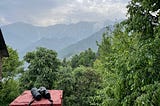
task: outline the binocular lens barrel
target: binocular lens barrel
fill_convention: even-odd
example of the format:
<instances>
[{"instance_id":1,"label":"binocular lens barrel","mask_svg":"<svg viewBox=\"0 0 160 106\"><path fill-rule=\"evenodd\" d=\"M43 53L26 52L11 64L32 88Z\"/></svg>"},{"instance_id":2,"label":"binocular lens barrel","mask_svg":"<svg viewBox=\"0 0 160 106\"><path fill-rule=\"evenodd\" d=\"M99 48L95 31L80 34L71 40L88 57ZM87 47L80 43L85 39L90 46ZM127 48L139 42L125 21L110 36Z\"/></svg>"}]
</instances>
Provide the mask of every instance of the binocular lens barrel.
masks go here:
<instances>
[{"instance_id":1,"label":"binocular lens barrel","mask_svg":"<svg viewBox=\"0 0 160 106\"><path fill-rule=\"evenodd\" d=\"M46 90L45 97L46 99L50 99L51 97L49 92L47 91Z\"/></svg>"},{"instance_id":2,"label":"binocular lens barrel","mask_svg":"<svg viewBox=\"0 0 160 106\"><path fill-rule=\"evenodd\" d=\"M46 88L45 87L41 87L38 89L35 87L31 89L31 93L34 99L29 103L29 106L35 101L33 100L37 100L37 101L41 100L42 97L49 100L51 102L51 106L53 106L53 100L51 100L51 98L50 94Z\"/></svg>"},{"instance_id":3,"label":"binocular lens barrel","mask_svg":"<svg viewBox=\"0 0 160 106\"><path fill-rule=\"evenodd\" d=\"M31 93L33 97L34 98L39 101L41 98L41 94L39 93L37 88L32 88L31 91Z\"/></svg>"},{"instance_id":4,"label":"binocular lens barrel","mask_svg":"<svg viewBox=\"0 0 160 106\"><path fill-rule=\"evenodd\" d=\"M46 88L45 87L41 87L38 89L35 87L31 89L31 93L33 97L34 98L39 101L42 97L47 98L45 99L50 99L51 98L50 94Z\"/></svg>"},{"instance_id":5,"label":"binocular lens barrel","mask_svg":"<svg viewBox=\"0 0 160 106\"><path fill-rule=\"evenodd\" d=\"M46 88L45 87L41 87L40 86L39 91L44 98L49 99L51 98L50 94Z\"/></svg>"}]
</instances>

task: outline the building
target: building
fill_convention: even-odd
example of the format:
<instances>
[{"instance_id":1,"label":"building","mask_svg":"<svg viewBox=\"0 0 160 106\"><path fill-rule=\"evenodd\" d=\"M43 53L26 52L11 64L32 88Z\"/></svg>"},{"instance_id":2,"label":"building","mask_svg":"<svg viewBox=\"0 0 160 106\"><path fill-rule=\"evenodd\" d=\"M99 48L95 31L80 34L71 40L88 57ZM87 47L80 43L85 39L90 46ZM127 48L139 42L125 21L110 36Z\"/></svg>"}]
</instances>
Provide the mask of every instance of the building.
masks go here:
<instances>
[{"instance_id":1,"label":"building","mask_svg":"<svg viewBox=\"0 0 160 106\"><path fill-rule=\"evenodd\" d=\"M0 30L0 82L2 79L2 58L5 57L9 57L9 55L6 44L5 43L1 29Z\"/></svg>"}]
</instances>

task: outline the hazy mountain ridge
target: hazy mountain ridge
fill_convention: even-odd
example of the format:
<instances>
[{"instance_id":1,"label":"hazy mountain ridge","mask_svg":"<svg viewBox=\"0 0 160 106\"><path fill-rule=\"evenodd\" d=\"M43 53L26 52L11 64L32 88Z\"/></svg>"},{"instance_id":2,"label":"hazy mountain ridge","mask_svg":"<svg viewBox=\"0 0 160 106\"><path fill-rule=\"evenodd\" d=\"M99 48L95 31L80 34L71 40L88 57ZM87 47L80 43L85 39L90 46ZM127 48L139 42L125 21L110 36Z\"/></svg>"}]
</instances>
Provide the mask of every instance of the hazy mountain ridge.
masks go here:
<instances>
[{"instance_id":1,"label":"hazy mountain ridge","mask_svg":"<svg viewBox=\"0 0 160 106\"><path fill-rule=\"evenodd\" d=\"M20 22L16 22L18 23L11 24L4 26L2 26L2 32L5 39L7 45L9 45L18 51L20 55L20 57L24 56L26 52L34 50L37 47L44 47L55 50L57 51L60 57L64 57L70 54L73 54L86 49L90 47L91 48L95 50L96 46L96 41L100 41L104 29L99 32L97 32L99 28L101 27L97 28L97 23L93 22L78 22L80 23L65 25L67 24L59 24L51 26L45 27L34 26L32 25ZM64 50L68 50L67 52ZM74 48L78 47L77 48L77 49ZM85 43L88 42L90 43ZM68 54L63 54L66 53Z\"/></svg>"},{"instance_id":2,"label":"hazy mountain ridge","mask_svg":"<svg viewBox=\"0 0 160 106\"><path fill-rule=\"evenodd\" d=\"M77 43L71 45L59 51L59 57L62 58L69 57L75 54L88 49L89 48L90 48L95 51L97 51L98 47L96 41L99 42L101 41L103 33L106 31L106 28L102 28L101 30L86 38L77 42Z\"/></svg>"},{"instance_id":3,"label":"hazy mountain ridge","mask_svg":"<svg viewBox=\"0 0 160 106\"><path fill-rule=\"evenodd\" d=\"M67 46L80 40L92 34L96 31L94 28L94 22L81 22L74 24L64 25L66 24L61 24L45 27L34 26L32 25L20 22L16 22L18 23L11 24L4 26L2 26L2 31L7 44L14 48L15 49L17 49L20 54L23 53L28 52L28 50L32 50L36 48L34 47L41 46L47 47L46 44L49 45L49 44L52 45L48 48L51 48L55 50L59 50L63 48L65 47L63 46ZM48 39L48 43L47 41ZM44 43L45 42L47 43ZM65 44L62 44L63 43Z\"/></svg>"}]
</instances>

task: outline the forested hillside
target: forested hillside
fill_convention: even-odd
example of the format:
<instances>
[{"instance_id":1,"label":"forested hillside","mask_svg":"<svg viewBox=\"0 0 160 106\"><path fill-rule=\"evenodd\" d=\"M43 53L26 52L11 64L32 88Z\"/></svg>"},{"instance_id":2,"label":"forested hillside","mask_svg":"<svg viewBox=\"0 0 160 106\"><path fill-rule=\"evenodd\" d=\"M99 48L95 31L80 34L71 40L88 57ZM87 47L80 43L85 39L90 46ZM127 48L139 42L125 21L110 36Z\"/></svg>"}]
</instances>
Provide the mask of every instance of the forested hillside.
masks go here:
<instances>
[{"instance_id":1,"label":"forested hillside","mask_svg":"<svg viewBox=\"0 0 160 106\"><path fill-rule=\"evenodd\" d=\"M76 54L69 59L65 58L61 60L56 56L58 55L56 51L41 47L29 52L24 56L24 60L22 61L19 60L17 51L16 51L9 47L8 48L10 54L10 58L3 58L3 80L0 84L0 100L1 106L6 106L20 94L25 90L30 89L33 87L37 87L44 86L48 89L60 89L64 91L63 98L63 105L66 106L160 106L160 1L158 0L151 1L145 0L133 0L127 5L128 11L128 18L120 23L116 24L114 29L111 33L109 27L107 27L102 36L102 41L98 42L98 51L96 52L89 48L78 54ZM24 62L28 62L28 69L23 69Z\"/></svg>"},{"instance_id":2,"label":"forested hillside","mask_svg":"<svg viewBox=\"0 0 160 106\"><path fill-rule=\"evenodd\" d=\"M97 51L98 47L96 41L99 42L101 42L102 38L102 34L105 32L106 28L102 28L101 30L84 39L81 40L76 43L70 45L62 49L58 52L60 54L58 54L60 58L65 58L69 57L68 58L74 55L75 54L81 53L80 52L85 50L89 48L92 48L93 51Z\"/></svg>"}]
</instances>

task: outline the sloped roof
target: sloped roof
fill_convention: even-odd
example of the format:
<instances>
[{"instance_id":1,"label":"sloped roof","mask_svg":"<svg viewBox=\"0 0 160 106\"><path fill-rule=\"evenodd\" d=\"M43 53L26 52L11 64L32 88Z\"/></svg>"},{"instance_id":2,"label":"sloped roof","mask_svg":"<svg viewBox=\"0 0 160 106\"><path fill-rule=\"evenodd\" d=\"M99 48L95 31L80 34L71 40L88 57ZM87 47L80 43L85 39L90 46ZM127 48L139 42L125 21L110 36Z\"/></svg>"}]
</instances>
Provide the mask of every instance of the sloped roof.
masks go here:
<instances>
[{"instance_id":1,"label":"sloped roof","mask_svg":"<svg viewBox=\"0 0 160 106\"><path fill-rule=\"evenodd\" d=\"M28 106L28 105L33 99L33 97L30 90L27 90L25 91L12 102L11 102L9 106ZM51 100L53 100L53 106L62 106L63 91L61 90L48 90L51 96ZM31 104L33 104L33 106L51 106L51 102L46 99L43 98L39 101L35 101Z\"/></svg>"},{"instance_id":2,"label":"sloped roof","mask_svg":"<svg viewBox=\"0 0 160 106\"><path fill-rule=\"evenodd\" d=\"M0 30L0 53L2 56L3 57L9 57L9 54L5 43L1 29Z\"/></svg>"}]
</instances>

